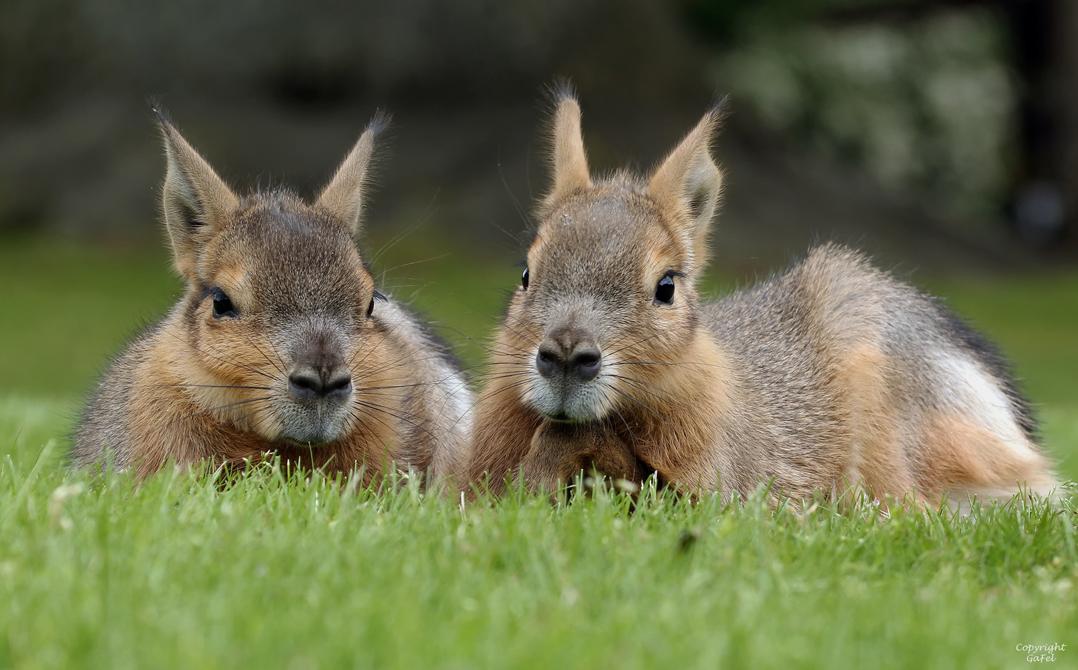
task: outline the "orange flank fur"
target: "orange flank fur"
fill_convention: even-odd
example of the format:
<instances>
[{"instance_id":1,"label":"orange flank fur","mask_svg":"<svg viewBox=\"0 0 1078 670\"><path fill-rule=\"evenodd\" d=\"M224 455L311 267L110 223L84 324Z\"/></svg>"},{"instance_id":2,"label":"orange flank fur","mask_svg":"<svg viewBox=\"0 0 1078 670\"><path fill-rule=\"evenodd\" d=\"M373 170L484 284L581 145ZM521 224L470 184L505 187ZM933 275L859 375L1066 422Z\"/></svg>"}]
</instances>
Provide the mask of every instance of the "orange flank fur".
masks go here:
<instances>
[{"instance_id":1,"label":"orange flank fur","mask_svg":"<svg viewBox=\"0 0 1078 670\"><path fill-rule=\"evenodd\" d=\"M146 478L170 462L186 467L201 461L237 466L275 455L288 464L344 473L362 470L368 483L388 469L414 470L455 487L460 477L470 420L471 395L443 346L430 337L418 321L393 300L378 293L355 243L360 229L364 185L381 119L371 124L319 197L310 203L285 190L236 196L168 122L161 120L168 166L163 193L163 212L176 267L187 283L187 292L162 321L131 342L104 377L86 411L72 450L75 464L86 467L109 461Z\"/></svg>"},{"instance_id":2,"label":"orange flank fur","mask_svg":"<svg viewBox=\"0 0 1078 670\"><path fill-rule=\"evenodd\" d=\"M836 244L822 244L785 272L708 303L695 286L708 256L708 235L722 189L722 175L709 150L722 116L712 109L645 178L623 170L597 179L588 171L578 102L562 90L553 116L552 187L537 210L538 228L527 256L527 267L493 345L486 387L479 398L466 473L472 481L486 477L495 491L516 475L536 489L549 490L585 471L638 482L648 477L681 491L707 490L733 497L767 485L774 499L866 494L878 499L938 504L944 496L960 503L968 495L1004 497L1026 490L1047 496L1057 485L1049 463L1037 445L1034 419L1000 352L935 299L873 267L862 255Z\"/></svg>"}]
</instances>

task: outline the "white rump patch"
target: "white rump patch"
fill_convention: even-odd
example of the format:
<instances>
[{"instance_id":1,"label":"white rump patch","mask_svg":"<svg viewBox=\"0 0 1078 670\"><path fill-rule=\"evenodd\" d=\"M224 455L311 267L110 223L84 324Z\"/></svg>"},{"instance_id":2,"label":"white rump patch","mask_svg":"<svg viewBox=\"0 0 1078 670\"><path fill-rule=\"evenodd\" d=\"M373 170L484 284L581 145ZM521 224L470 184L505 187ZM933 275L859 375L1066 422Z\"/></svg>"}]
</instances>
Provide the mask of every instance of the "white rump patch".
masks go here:
<instances>
[{"instance_id":1,"label":"white rump patch","mask_svg":"<svg viewBox=\"0 0 1078 670\"><path fill-rule=\"evenodd\" d=\"M963 356L947 355L937 358L946 394L942 399L946 402L951 403L964 414L972 413L982 426L994 433L1016 453L1028 458L1032 452L1028 441L1018 422L1007 396L991 376L976 363Z\"/></svg>"}]
</instances>

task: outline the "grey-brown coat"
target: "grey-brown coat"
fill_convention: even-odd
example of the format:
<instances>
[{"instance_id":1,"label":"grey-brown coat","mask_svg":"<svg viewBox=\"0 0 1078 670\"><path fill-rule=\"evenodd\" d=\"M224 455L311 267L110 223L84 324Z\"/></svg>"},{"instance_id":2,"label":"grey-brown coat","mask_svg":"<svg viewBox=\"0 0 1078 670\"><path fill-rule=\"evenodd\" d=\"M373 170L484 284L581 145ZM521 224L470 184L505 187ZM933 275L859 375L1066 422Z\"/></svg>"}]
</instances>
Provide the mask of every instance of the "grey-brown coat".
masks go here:
<instances>
[{"instance_id":1,"label":"grey-brown coat","mask_svg":"<svg viewBox=\"0 0 1078 670\"><path fill-rule=\"evenodd\" d=\"M710 144L721 117L712 109L646 180L624 172L594 182L587 166L576 99L562 92L554 116L553 189L538 210L539 229L528 253L527 269L494 342L490 378L478 402L468 472L471 481L487 477L495 491L517 472L533 486L551 488L592 466L608 476L638 480L650 474L673 486L743 494L770 482L772 492L800 498L858 487L879 498L914 493L921 500L938 502L940 494L1006 496L1023 487L1045 494L1056 485L1047 460L1036 445L1030 411L996 350L936 300L878 270L853 250L830 244L813 249L805 260L774 278L710 304L701 302L696 286L707 256L707 235L721 192L721 174L710 155Z\"/></svg>"},{"instance_id":2,"label":"grey-brown coat","mask_svg":"<svg viewBox=\"0 0 1078 670\"><path fill-rule=\"evenodd\" d=\"M347 473L362 467L368 482L390 466L420 470L437 479L456 475L469 426L470 394L443 347L430 337L418 321L393 300L378 293L356 245L365 184L380 119L371 124L314 204L283 190L237 197L169 123L161 118L168 168L163 191L164 218L178 272L187 284L186 293L162 321L134 339L104 375L77 432L72 455L77 467L111 461L146 477L169 461L186 466L203 460L237 465L276 454L287 462Z\"/></svg>"}]
</instances>

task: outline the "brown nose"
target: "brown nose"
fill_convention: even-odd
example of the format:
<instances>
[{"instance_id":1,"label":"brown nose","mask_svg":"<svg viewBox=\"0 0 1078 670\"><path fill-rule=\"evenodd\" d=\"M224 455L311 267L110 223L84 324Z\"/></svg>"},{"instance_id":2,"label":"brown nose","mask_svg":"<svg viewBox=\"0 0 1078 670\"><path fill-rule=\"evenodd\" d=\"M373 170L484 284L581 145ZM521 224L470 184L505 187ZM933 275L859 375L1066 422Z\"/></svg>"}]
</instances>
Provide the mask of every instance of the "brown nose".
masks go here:
<instances>
[{"instance_id":1,"label":"brown nose","mask_svg":"<svg viewBox=\"0 0 1078 670\"><path fill-rule=\"evenodd\" d=\"M297 400L308 401L320 398L342 399L348 396L352 390L352 378L350 373L347 369L340 366L316 368L310 365L299 365L289 374L289 391Z\"/></svg>"},{"instance_id":2,"label":"brown nose","mask_svg":"<svg viewBox=\"0 0 1078 670\"><path fill-rule=\"evenodd\" d=\"M598 375L602 364L600 351L592 335L579 329L561 329L550 334L539 347L536 359L537 371L544 377L549 378L561 375L572 376L584 382L592 380Z\"/></svg>"}]
</instances>

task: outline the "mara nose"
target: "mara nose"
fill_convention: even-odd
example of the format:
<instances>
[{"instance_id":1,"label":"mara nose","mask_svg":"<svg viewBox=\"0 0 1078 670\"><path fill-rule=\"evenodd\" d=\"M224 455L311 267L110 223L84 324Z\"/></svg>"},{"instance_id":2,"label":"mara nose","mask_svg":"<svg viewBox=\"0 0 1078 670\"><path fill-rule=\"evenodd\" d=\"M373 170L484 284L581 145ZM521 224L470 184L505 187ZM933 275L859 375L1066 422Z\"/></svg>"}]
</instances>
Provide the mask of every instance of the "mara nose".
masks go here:
<instances>
[{"instance_id":1,"label":"mara nose","mask_svg":"<svg viewBox=\"0 0 1078 670\"><path fill-rule=\"evenodd\" d=\"M559 374L565 374L574 376L581 381L590 381L597 376L601 368L601 355L597 348L589 344L575 347L567 355L563 353L564 349L555 343L546 342L539 347L536 359L536 365L539 372L542 376L549 378Z\"/></svg>"},{"instance_id":2,"label":"mara nose","mask_svg":"<svg viewBox=\"0 0 1078 670\"><path fill-rule=\"evenodd\" d=\"M317 369L312 366L299 366L293 370L289 377L289 390L294 397L300 400L310 400L320 398L345 398L352 392L352 379L348 370L342 367Z\"/></svg>"}]
</instances>

